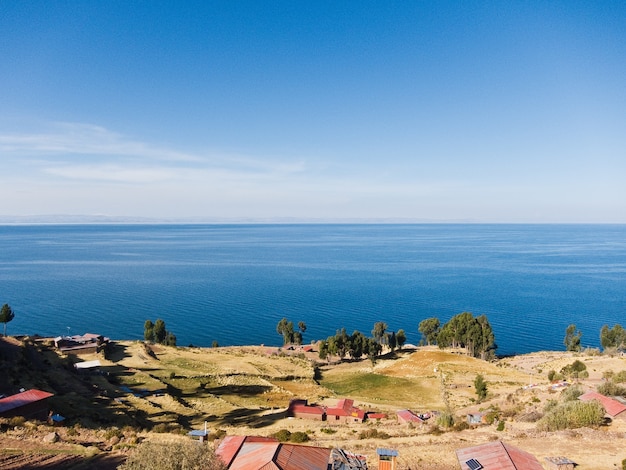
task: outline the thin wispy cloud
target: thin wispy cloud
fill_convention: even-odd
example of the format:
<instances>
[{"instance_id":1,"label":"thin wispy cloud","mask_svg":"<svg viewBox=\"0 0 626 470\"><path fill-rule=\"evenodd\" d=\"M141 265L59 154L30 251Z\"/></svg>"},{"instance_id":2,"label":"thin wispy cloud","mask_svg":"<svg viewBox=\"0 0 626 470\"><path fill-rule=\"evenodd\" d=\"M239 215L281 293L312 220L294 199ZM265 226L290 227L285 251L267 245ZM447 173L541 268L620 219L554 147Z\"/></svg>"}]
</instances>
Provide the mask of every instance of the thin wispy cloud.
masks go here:
<instances>
[{"instance_id":1,"label":"thin wispy cloud","mask_svg":"<svg viewBox=\"0 0 626 470\"><path fill-rule=\"evenodd\" d=\"M147 183L161 181L206 178L249 179L282 177L304 172L308 169L302 159L285 161L213 152L195 153L184 152L165 146L139 141L97 125L78 123L56 123L47 124L46 130L27 133L0 132L0 153L6 157L10 157L47 175L73 180Z\"/></svg>"}]
</instances>

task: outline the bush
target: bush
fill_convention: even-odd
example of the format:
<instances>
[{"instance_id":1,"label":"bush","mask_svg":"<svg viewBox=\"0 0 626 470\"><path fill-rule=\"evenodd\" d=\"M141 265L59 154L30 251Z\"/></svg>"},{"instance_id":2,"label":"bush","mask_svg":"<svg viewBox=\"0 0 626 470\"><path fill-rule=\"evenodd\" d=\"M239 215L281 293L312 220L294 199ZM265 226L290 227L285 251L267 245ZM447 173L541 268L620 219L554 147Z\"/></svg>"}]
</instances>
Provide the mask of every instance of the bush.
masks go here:
<instances>
[{"instance_id":1,"label":"bush","mask_svg":"<svg viewBox=\"0 0 626 470\"><path fill-rule=\"evenodd\" d=\"M500 421L499 421L498 425L496 429L498 430L496 431L504 431L505 426L505 422L502 420Z\"/></svg>"},{"instance_id":2,"label":"bush","mask_svg":"<svg viewBox=\"0 0 626 470\"><path fill-rule=\"evenodd\" d=\"M442 412L437 418L436 423L437 421L437 425L445 428L449 428L453 426L454 424L454 417L451 413L447 412Z\"/></svg>"},{"instance_id":3,"label":"bush","mask_svg":"<svg viewBox=\"0 0 626 470\"><path fill-rule=\"evenodd\" d=\"M121 470L189 470L193 469L212 470L225 470L225 467L219 458L215 456L212 446L204 445L199 445L194 441L189 440L187 441L164 443L156 443L146 442L139 445L135 450L130 453L128 458L125 463L118 468Z\"/></svg>"},{"instance_id":4,"label":"bush","mask_svg":"<svg viewBox=\"0 0 626 470\"><path fill-rule=\"evenodd\" d=\"M379 439L388 439L392 436L383 431L378 431L378 430L374 428L364 431L362 431L359 435L359 439L366 439L370 438Z\"/></svg>"},{"instance_id":5,"label":"bush","mask_svg":"<svg viewBox=\"0 0 626 470\"><path fill-rule=\"evenodd\" d=\"M595 427L603 424L605 412L604 408L596 401L585 402L577 401L568 401L550 410L539 422L537 428L541 431L554 431L568 429L573 429L583 427Z\"/></svg>"},{"instance_id":6,"label":"bush","mask_svg":"<svg viewBox=\"0 0 626 470\"><path fill-rule=\"evenodd\" d=\"M470 426L468 422L464 420L462 420L454 424L453 429L455 431L460 431L465 430L470 428Z\"/></svg>"},{"instance_id":7,"label":"bush","mask_svg":"<svg viewBox=\"0 0 626 470\"><path fill-rule=\"evenodd\" d=\"M613 382L605 382L598 386L597 389L598 393L609 396L626 396L626 387L625 387Z\"/></svg>"},{"instance_id":8,"label":"bush","mask_svg":"<svg viewBox=\"0 0 626 470\"><path fill-rule=\"evenodd\" d=\"M619 372L613 377L613 381L616 383L622 383L626 382L626 370L623 370Z\"/></svg>"},{"instance_id":9,"label":"bush","mask_svg":"<svg viewBox=\"0 0 626 470\"><path fill-rule=\"evenodd\" d=\"M337 431L335 429L329 428L322 428L319 430L323 433L328 434L335 434Z\"/></svg>"},{"instance_id":10,"label":"bush","mask_svg":"<svg viewBox=\"0 0 626 470\"><path fill-rule=\"evenodd\" d=\"M286 442L290 441L291 437L291 433L289 430L285 429L281 429L272 435L276 439L281 442Z\"/></svg>"},{"instance_id":11,"label":"bush","mask_svg":"<svg viewBox=\"0 0 626 470\"><path fill-rule=\"evenodd\" d=\"M571 386L563 390L561 394L561 397L563 401L574 401L578 399L578 397L582 395L583 393L582 387L578 385L574 385L576 386Z\"/></svg>"},{"instance_id":12,"label":"bush","mask_svg":"<svg viewBox=\"0 0 626 470\"><path fill-rule=\"evenodd\" d=\"M290 439L291 442L297 443L301 443L308 442L310 439L307 433L305 432L299 431L295 431L297 432L292 433Z\"/></svg>"}]
</instances>

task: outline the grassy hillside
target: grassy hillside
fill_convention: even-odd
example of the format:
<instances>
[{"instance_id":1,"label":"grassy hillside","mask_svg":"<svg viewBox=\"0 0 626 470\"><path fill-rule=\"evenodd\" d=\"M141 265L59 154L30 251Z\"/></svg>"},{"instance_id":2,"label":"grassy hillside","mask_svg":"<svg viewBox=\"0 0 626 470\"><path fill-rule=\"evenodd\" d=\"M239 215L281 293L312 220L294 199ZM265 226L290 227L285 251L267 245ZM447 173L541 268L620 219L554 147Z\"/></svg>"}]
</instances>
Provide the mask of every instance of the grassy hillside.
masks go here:
<instances>
[{"instance_id":1,"label":"grassy hillside","mask_svg":"<svg viewBox=\"0 0 626 470\"><path fill-rule=\"evenodd\" d=\"M487 362L435 348L423 348L380 358L374 366L367 360L334 364L318 363L314 354L293 353L292 357L275 348L254 347L196 348L149 347L140 342L117 341L104 356L67 357L56 353L50 341L30 339L0 339L0 393L14 393L20 388L38 388L55 393L50 406L68 419L64 429L0 419L0 440L5 453L0 453L0 468L21 468L14 463L3 466L3 461L20 455L35 462L47 460L39 453L43 447L47 456L61 454L80 457L77 462L65 460L66 468L76 468L109 455L123 458L123 453L141 441L201 428L206 420L214 436L221 433L270 435L282 429L306 432L316 445L338 446L367 455L374 463L376 446L392 447L401 450L401 468L457 468L454 449L500 438L540 456L564 454L577 461L581 470L596 468L600 452L608 469L626 457L622 444L626 425L616 422L607 428L560 433L539 433L526 417L541 414L548 400L558 400L560 392L548 389L547 373L579 360L585 363L590 376L582 381L584 388L595 388L608 370L626 370L626 359L618 357L575 355L571 353L544 352ZM362 424L344 424L287 419L284 412L291 398L305 398L310 401L332 405L340 398L353 398L361 408L386 412L391 418ZM395 418L395 410L408 408L418 412L451 410L458 422L454 430L439 429L433 421L421 426L400 425ZM494 425L462 430L466 412L493 411L506 425L499 432ZM103 365L99 375L77 375L72 362L99 359ZM486 401L477 403L473 382L477 374L483 375L489 387ZM56 430L62 441L42 447L42 435ZM582 438L589 445L579 446Z\"/></svg>"}]
</instances>

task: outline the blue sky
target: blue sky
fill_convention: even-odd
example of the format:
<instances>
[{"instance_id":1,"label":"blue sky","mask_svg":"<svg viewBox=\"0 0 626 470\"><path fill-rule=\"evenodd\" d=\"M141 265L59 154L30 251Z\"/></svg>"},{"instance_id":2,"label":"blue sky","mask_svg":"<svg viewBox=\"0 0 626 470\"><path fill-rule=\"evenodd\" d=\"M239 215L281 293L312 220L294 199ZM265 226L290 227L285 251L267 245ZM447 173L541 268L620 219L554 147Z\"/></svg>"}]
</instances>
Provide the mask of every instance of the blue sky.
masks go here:
<instances>
[{"instance_id":1,"label":"blue sky","mask_svg":"<svg viewBox=\"0 0 626 470\"><path fill-rule=\"evenodd\" d=\"M0 216L97 215L197 220L229 218L327 220L384 219L393 220L504 222L626 222L626 3L569 1L420 2L366 1L18 1L0 1L0 171L3 183Z\"/></svg>"}]
</instances>

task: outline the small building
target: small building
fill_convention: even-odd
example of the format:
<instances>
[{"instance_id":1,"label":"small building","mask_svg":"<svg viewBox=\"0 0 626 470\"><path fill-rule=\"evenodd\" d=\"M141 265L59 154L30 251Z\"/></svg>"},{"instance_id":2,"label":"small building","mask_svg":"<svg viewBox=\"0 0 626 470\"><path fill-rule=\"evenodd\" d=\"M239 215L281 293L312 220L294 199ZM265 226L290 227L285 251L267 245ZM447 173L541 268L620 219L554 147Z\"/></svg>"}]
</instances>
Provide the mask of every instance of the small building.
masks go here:
<instances>
[{"instance_id":1,"label":"small building","mask_svg":"<svg viewBox=\"0 0 626 470\"><path fill-rule=\"evenodd\" d=\"M565 457L560 456L556 457L545 457L546 464L548 469L555 470L574 470L576 463Z\"/></svg>"},{"instance_id":2,"label":"small building","mask_svg":"<svg viewBox=\"0 0 626 470\"><path fill-rule=\"evenodd\" d=\"M286 413L286 417L302 418L322 421L326 419L326 411L322 406L314 405L309 405L307 400L303 399L292 399Z\"/></svg>"},{"instance_id":3,"label":"small building","mask_svg":"<svg viewBox=\"0 0 626 470\"><path fill-rule=\"evenodd\" d=\"M529 453L520 449L500 441L495 441L480 445L461 449L456 451L461 470L517 470L521 469L528 470L544 470L536 457Z\"/></svg>"},{"instance_id":4,"label":"small building","mask_svg":"<svg viewBox=\"0 0 626 470\"><path fill-rule=\"evenodd\" d=\"M88 375L96 374L100 373L100 368L102 365L99 360L93 360L91 361L87 361L75 363L74 367L78 374Z\"/></svg>"},{"instance_id":5,"label":"small building","mask_svg":"<svg viewBox=\"0 0 626 470\"><path fill-rule=\"evenodd\" d=\"M32 389L0 399L0 417L8 418L13 417L20 416L26 419L36 419L42 421L47 420L49 413L48 399L54 395L51 393L35 389Z\"/></svg>"},{"instance_id":6,"label":"small building","mask_svg":"<svg viewBox=\"0 0 626 470\"><path fill-rule=\"evenodd\" d=\"M379 461L378 470L396 470L396 461L398 456L398 452L397 450L382 448L377 448L377 453Z\"/></svg>"},{"instance_id":7,"label":"small building","mask_svg":"<svg viewBox=\"0 0 626 470\"><path fill-rule=\"evenodd\" d=\"M366 418L369 420L376 420L387 419L388 415L386 413L374 412L366 412Z\"/></svg>"},{"instance_id":8,"label":"small building","mask_svg":"<svg viewBox=\"0 0 626 470\"><path fill-rule=\"evenodd\" d=\"M473 425L487 424L486 423L486 414L484 413L470 413L468 414L467 415L467 420L468 424Z\"/></svg>"},{"instance_id":9,"label":"small building","mask_svg":"<svg viewBox=\"0 0 626 470\"><path fill-rule=\"evenodd\" d=\"M207 423L205 420L204 425L204 429L194 430L191 431L187 434L191 437L196 438L201 442L205 440L208 435Z\"/></svg>"},{"instance_id":10,"label":"small building","mask_svg":"<svg viewBox=\"0 0 626 470\"><path fill-rule=\"evenodd\" d=\"M89 333L82 335L59 337L54 338L55 347L65 354L73 354L77 355L84 354L91 354L100 352L109 343L110 339L101 335Z\"/></svg>"},{"instance_id":11,"label":"small building","mask_svg":"<svg viewBox=\"0 0 626 470\"><path fill-rule=\"evenodd\" d=\"M326 407L327 420L343 421L347 423L352 422L364 422L367 416L364 410L362 410L354 406L354 400L350 399L341 399L334 408Z\"/></svg>"},{"instance_id":12,"label":"small building","mask_svg":"<svg viewBox=\"0 0 626 470\"><path fill-rule=\"evenodd\" d=\"M408 423L421 424L425 422L420 416L410 410L406 409L397 411L397 418L400 423Z\"/></svg>"},{"instance_id":13,"label":"small building","mask_svg":"<svg viewBox=\"0 0 626 470\"><path fill-rule=\"evenodd\" d=\"M331 448L281 443L273 439L244 436L227 436L222 441L215 452L229 470L264 470L268 469L279 470L328 470L330 460Z\"/></svg>"},{"instance_id":14,"label":"small building","mask_svg":"<svg viewBox=\"0 0 626 470\"><path fill-rule=\"evenodd\" d=\"M579 397L579 400L587 402L594 400L599 402L604 408L606 412L606 416L610 417L613 420L617 419L626 420L626 405L614 399L593 391L589 391Z\"/></svg>"}]
</instances>

